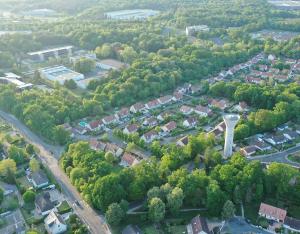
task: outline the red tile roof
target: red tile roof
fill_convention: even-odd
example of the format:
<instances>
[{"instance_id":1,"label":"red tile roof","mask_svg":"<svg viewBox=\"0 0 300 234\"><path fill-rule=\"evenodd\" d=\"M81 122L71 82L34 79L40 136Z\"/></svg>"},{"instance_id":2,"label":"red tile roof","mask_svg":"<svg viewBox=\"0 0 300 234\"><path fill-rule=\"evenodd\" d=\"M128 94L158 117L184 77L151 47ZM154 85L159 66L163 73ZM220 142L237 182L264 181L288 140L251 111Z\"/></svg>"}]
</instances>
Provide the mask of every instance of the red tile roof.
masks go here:
<instances>
[{"instance_id":1,"label":"red tile roof","mask_svg":"<svg viewBox=\"0 0 300 234\"><path fill-rule=\"evenodd\" d=\"M284 221L285 217L286 219L287 211L270 205L263 203L261 203L259 211L259 214L262 215L271 217L277 220L281 220Z\"/></svg>"}]
</instances>

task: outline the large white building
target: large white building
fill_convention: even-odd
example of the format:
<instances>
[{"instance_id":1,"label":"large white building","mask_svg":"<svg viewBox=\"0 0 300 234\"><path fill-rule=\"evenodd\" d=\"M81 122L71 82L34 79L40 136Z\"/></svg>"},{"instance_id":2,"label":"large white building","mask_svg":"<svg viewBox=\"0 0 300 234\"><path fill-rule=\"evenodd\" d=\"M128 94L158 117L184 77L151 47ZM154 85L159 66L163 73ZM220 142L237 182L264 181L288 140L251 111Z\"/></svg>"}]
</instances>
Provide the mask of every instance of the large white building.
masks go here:
<instances>
[{"instance_id":1,"label":"large white building","mask_svg":"<svg viewBox=\"0 0 300 234\"><path fill-rule=\"evenodd\" d=\"M159 11L157 11L149 9L134 9L132 10L122 10L118 11L106 12L105 15L108 19L121 20L143 20L156 15L159 14Z\"/></svg>"},{"instance_id":2,"label":"large white building","mask_svg":"<svg viewBox=\"0 0 300 234\"><path fill-rule=\"evenodd\" d=\"M42 78L47 79L52 81L56 81L63 85L65 81L69 80L73 80L76 82L84 79L85 78L83 74L76 72L70 69L63 66L56 66L52 67L49 67L41 69L40 70L40 74Z\"/></svg>"},{"instance_id":3,"label":"large white building","mask_svg":"<svg viewBox=\"0 0 300 234\"><path fill-rule=\"evenodd\" d=\"M29 57L34 60L44 61L50 58L51 57L57 58L62 57L68 57L72 56L72 54L73 46L63 46L65 47L60 47L49 49L38 51L28 53Z\"/></svg>"},{"instance_id":4,"label":"large white building","mask_svg":"<svg viewBox=\"0 0 300 234\"><path fill-rule=\"evenodd\" d=\"M195 26L190 26L186 27L186 35L189 36L193 36L195 33L200 32L208 32L210 30L208 26L206 25L193 25Z\"/></svg>"},{"instance_id":5,"label":"large white building","mask_svg":"<svg viewBox=\"0 0 300 234\"><path fill-rule=\"evenodd\" d=\"M0 77L0 83L5 84L11 84L17 87L17 89L21 90L28 89L33 87L33 84L29 83L26 83L20 80L21 78L21 77L13 73L5 73L5 75L4 77Z\"/></svg>"}]
</instances>

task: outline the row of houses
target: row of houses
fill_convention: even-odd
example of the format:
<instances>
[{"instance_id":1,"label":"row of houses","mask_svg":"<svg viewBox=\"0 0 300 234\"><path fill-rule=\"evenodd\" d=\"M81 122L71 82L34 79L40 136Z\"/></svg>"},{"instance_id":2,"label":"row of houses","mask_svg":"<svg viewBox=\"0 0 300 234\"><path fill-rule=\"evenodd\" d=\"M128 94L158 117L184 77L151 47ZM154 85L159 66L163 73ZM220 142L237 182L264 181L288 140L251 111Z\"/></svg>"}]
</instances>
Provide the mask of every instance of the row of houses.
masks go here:
<instances>
[{"instance_id":1,"label":"row of houses","mask_svg":"<svg viewBox=\"0 0 300 234\"><path fill-rule=\"evenodd\" d=\"M257 151L267 151L272 149L272 147L281 146L284 144L291 142L295 140L300 137L300 129L298 129L292 130L287 123L283 125L278 127L276 132L272 133L267 133L263 135L258 135L253 142L249 145L245 147L241 148L240 152L245 156L251 156L257 153Z\"/></svg>"},{"instance_id":2,"label":"row of houses","mask_svg":"<svg viewBox=\"0 0 300 234\"><path fill-rule=\"evenodd\" d=\"M98 139L94 138L91 138L89 142L91 149L95 150L96 151L102 151L108 153L112 153L115 157L120 158L120 165L124 167L129 167L133 166L137 164L142 160L144 159L144 156L140 154L131 152L127 152L121 147L116 144L108 142L104 142Z\"/></svg>"},{"instance_id":3,"label":"row of houses","mask_svg":"<svg viewBox=\"0 0 300 234\"><path fill-rule=\"evenodd\" d=\"M258 62L263 60L265 56L263 53L260 53L252 58L248 61L247 62L236 65L226 71L221 71L217 76L213 78L213 81L219 81L223 80L228 77L233 75L238 72L245 69L249 68L254 65L258 63Z\"/></svg>"},{"instance_id":4,"label":"row of houses","mask_svg":"<svg viewBox=\"0 0 300 234\"><path fill-rule=\"evenodd\" d=\"M271 220L277 222L283 226L284 228L293 232L300 232L300 220L290 217L287 216L287 211L284 209L278 208L271 205L265 203L261 203L259 210L259 216L263 217L269 220Z\"/></svg>"}]
</instances>

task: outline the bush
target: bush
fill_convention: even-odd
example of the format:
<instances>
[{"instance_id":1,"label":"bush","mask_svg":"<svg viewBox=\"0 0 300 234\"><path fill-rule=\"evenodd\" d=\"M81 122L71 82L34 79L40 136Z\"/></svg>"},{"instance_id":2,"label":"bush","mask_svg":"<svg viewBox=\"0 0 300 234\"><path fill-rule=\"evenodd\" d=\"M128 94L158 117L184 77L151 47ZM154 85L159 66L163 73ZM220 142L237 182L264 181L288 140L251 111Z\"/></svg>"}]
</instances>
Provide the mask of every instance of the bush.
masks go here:
<instances>
[{"instance_id":1,"label":"bush","mask_svg":"<svg viewBox=\"0 0 300 234\"><path fill-rule=\"evenodd\" d=\"M35 196L36 196L35 192L31 191L32 190L27 190L23 195L23 199L25 203L33 203L35 200Z\"/></svg>"}]
</instances>

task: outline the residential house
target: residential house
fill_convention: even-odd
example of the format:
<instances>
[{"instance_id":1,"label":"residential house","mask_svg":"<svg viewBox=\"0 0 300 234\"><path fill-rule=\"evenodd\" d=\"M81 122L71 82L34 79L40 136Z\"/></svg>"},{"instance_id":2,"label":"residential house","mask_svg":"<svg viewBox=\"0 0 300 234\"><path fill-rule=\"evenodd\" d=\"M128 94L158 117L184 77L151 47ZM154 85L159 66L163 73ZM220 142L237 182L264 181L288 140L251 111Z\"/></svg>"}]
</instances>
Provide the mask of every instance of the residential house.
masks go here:
<instances>
[{"instance_id":1,"label":"residential house","mask_svg":"<svg viewBox=\"0 0 300 234\"><path fill-rule=\"evenodd\" d=\"M177 125L175 121L172 121L168 123L161 127L161 130L165 133L169 133L176 129L177 127Z\"/></svg>"},{"instance_id":2,"label":"residential house","mask_svg":"<svg viewBox=\"0 0 300 234\"><path fill-rule=\"evenodd\" d=\"M110 152L114 155L118 157L120 157L124 151L122 148L117 145L113 143L107 143L106 145L105 152Z\"/></svg>"},{"instance_id":3,"label":"residential house","mask_svg":"<svg viewBox=\"0 0 300 234\"><path fill-rule=\"evenodd\" d=\"M79 125L75 127L74 127L72 131L74 134L85 135L83 134L87 133L88 129L85 127Z\"/></svg>"},{"instance_id":4,"label":"residential house","mask_svg":"<svg viewBox=\"0 0 300 234\"><path fill-rule=\"evenodd\" d=\"M199 85L192 85L190 89L191 94L197 94L201 92L202 87Z\"/></svg>"},{"instance_id":5,"label":"residential house","mask_svg":"<svg viewBox=\"0 0 300 234\"><path fill-rule=\"evenodd\" d=\"M44 219L45 228L48 234L61 234L67 231L67 225L63 219L59 214L54 211L51 211L48 216Z\"/></svg>"},{"instance_id":6,"label":"residential house","mask_svg":"<svg viewBox=\"0 0 300 234\"><path fill-rule=\"evenodd\" d=\"M124 128L123 133L126 134L132 134L137 132L139 128L140 127L136 124L132 124L128 125Z\"/></svg>"},{"instance_id":7,"label":"residential house","mask_svg":"<svg viewBox=\"0 0 300 234\"><path fill-rule=\"evenodd\" d=\"M214 107L218 108L222 110L225 110L229 105L227 101L225 100L220 100L212 99L209 104L210 107Z\"/></svg>"},{"instance_id":8,"label":"residential house","mask_svg":"<svg viewBox=\"0 0 300 234\"><path fill-rule=\"evenodd\" d=\"M300 136L297 134L297 132L290 130L285 130L283 133L284 137L288 139L289 140L294 140Z\"/></svg>"},{"instance_id":9,"label":"residential house","mask_svg":"<svg viewBox=\"0 0 300 234\"><path fill-rule=\"evenodd\" d=\"M239 102L239 104L235 106L235 110L239 112L245 112L249 111L249 108L246 102Z\"/></svg>"},{"instance_id":10,"label":"residential house","mask_svg":"<svg viewBox=\"0 0 300 234\"><path fill-rule=\"evenodd\" d=\"M102 128L103 124L104 123L100 120L97 120L90 122L88 125L89 130L92 131L98 131Z\"/></svg>"},{"instance_id":11,"label":"residential house","mask_svg":"<svg viewBox=\"0 0 300 234\"><path fill-rule=\"evenodd\" d=\"M277 130L280 131L288 130L289 129L289 125L290 124L286 123L284 124L283 124L277 127Z\"/></svg>"},{"instance_id":12,"label":"residential house","mask_svg":"<svg viewBox=\"0 0 300 234\"><path fill-rule=\"evenodd\" d=\"M286 218L285 218L283 226L284 228L289 230L293 232L298 232L299 234L300 230L300 220L298 219L293 218L286 216Z\"/></svg>"},{"instance_id":13,"label":"residential house","mask_svg":"<svg viewBox=\"0 0 300 234\"><path fill-rule=\"evenodd\" d=\"M189 115L193 113L194 109L193 108L189 106L183 105L182 107L181 105L180 112L183 113L185 115Z\"/></svg>"},{"instance_id":14,"label":"residential house","mask_svg":"<svg viewBox=\"0 0 300 234\"><path fill-rule=\"evenodd\" d=\"M189 128L194 128L197 124L198 121L197 118L193 117L191 117L183 121L183 126Z\"/></svg>"},{"instance_id":15,"label":"residential house","mask_svg":"<svg viewBox=\"0 0 300 234\"><path fill-rule=\"evenodd\" d=\"M197 105L194 110L194 112L202 117L209 117L207 116L212 115L212 110L209 108L201 105Z\"/></svg>"},{"instance_id":16,"label":"residential house","mask_svg":"<svg viewBox=\"0 0 300 234\"><path fill-rule=\"evenodd\" d=\"M279 222L284 222L285 218L286 218L287 212L286 210L275 207L264 203L261 203L259 211L259 215L266 218L270 220L273 220Z\"/></svg>"},{"instance_id":17,"label":"residential house","mask_svg":"<svg viewBox=\"0 0 300 234\"><path fill-rule=\"evenodd\" d=\"M123 108L115 114L115 117L120 120L123 120L129 117L130 111L128 108Z\"/></svg>"},{"instance_id":18,"label":"residential house","mask_svg":"<svg viewBox=\"0 0 300 234\"><path fill-rule=\"evenodd\" d=\"M180 147L183 147L187 145L188 143L189 137L187 136L185 136L183 137L178 140L177 139L176 145Z\"/></svg>"},{"instance_id":19,"label":"residential house","mask_svg":"<svg viewBox=\"0 0 300 234\"><path fill-rule=\"evenodd\" d=\"M166 111L161 113L157 116L157 119L160 121L164 121L173 114L169 111Z\"/></svg>"},{"instance_id":20,"label":"residential house","mask_svg":"<svg viewBox=\"0 0 300 234\"><path fill-rule=\"evenodd\" d=\"M49 214L52 210L55 211L56 211L56 208L54 203L50 200L50 196L49 192L45 192L40 194L36 197L35 203L36 209L38 213L44 216L45 215Z\"/></svg>"},{"instance_id":21,"label":"residential house","mask_svg":"<svg viewBox=\"0 0 300 234\"><path fill-rule=\"evenodd\" d=\"M135 225L128 225L122 230L122 234L143 234L142 230L137 226Z\"/></svg>"},{"instance_id":22,"label":"residential house","mask_svg":"<svg viewBox=\"0 0 300 234\"><path fill-rule=\"evenodd\" d=\"M158 122L156 118L155 117L152 117L148 118L143 121L143 125L145 126L154 127L158 125Z\"/></svg>"},{"instance_id":23,"label":"residential house","mask_svg":"<svg viewBox=\"0 0 300 234\"><path fill-rule=\"evenodd\" d=\"M271 150L272 148L273 147L268 144L262 141L255 141L253 145L255 145L255 146L258 150L263 151Z\"/></svg>"},{"instance_id":24,"label":"residential house","mask_svg":"<svg viewBox=\"0 0 300 234\"><path fill-rule=\"evenodd\" d=\"M271 135L265 138L266 143L267 142L274 146L283 144L287 142L289 140L282 135Z\"/></svg>"},{"instance_id":25,"label":"residential house","mask_svg":"<svg viewBox=\"0 0 300 234\"><path fill-rule=\"evenodd\" d=\"M191 88L191 84L184 84L184 86L178 87L176 90L176 92L178 92L182 94L187 93L189 93Z\"/></svg>"},{"instance_id":26,"label":"residential house","mask_svg":"<svg viewBox=\"0 0 300 234\"><path fill-rule=\"evenodd\" d=\"M174 98L170 95L166 95L166 96L161 97L157 99L161 106L162 105L166 105L172 102L172 98Z\"/></svg>"},{"instance_id":27,"label":"residential house","mask_svg":"<svg viewBox=\"0 0 300 234\"><path fill-rule=\"evenodd\" d=\"M156 139L158 139L158 135L156 131L154 130L152 130L144 134L141 138L143 140L147 143L150 143Z\"/></svg>"},{"instance_id":28,"label":"residential house","mask_svg":"<svg viewBox=\"0 0 300 234\"><path fill-rule=\"evenodd\" d=\"M247 146L241 149L240 151L242 155L247 156L245 157L251 156L257 152L257 149L255 145L250 145L252 146Z\"/></svg>"},{"instance_id":29,"label":"residential house","mask_svg":"<svg viewBox=\"0 0 300 234\"><path fill-rule=\"evenodd\" d=\"M210 234L211 232L208 227L208 225L206 219L207 218L201 217L199 215L195 217L191 220L191 221L187 226L187 233L190 234Z\"/></svg>"},{"instance_id":30,"label":"residential house","mask_svg":"<svg viewBox=\"0 0 300 234\"><path fill-rule=\"evenodd\" d=\"M245 81L248 83L259 84L260 84L264 81L262 79L248 76L245 78Z\"/></svg>"},{"instance_id":31,"label":"residential house","mask_svg":"<svg viewBox=\"0 0 300 234\"><path fill-rule=\"evenodd\" d=\"M17 191L17 187L14 185L8 184L1 181L0 182L0 189L2 189L4 197L5 196L7 196L16 192Z\"/></svg>"},{"instance_id":32,"label":"residential house","mask_svg":"<svg viewBox=\"0 0 300 234\"><path fill-rule=\"evenodd\" d=\"M142 103L137 103L133 105L130 107L130 112L135 113L137 113L145 111L145 105Z\"/></svg>"},{"instance_id":33,"label":"residential house","mask_svg":"<svg viewBox=\"0 0 300 234\"><path fill-rule=\"evenodd\" d=\"M34 172L30 175L30 180L34 187L35 188L39 189L40 188L47 186L49 183L49 181L45 173L41 170Z\"/></svg>"},{"instance_id":34,"label":"residential house","mask_svg":"<svg viewBox=\"0 0 300 234\"><path fill-rule=\"evenodd\" d=\"M102 120L102 121L105 125L109 125L117 122L117 117L116 119L115 115L109 115L111 116L104 117Z\"/></svg>"},{"instance_id":35,"label":"residential house","mask_svg":"<svg viewBox=\"0 0 300 234\"><path fill-rule=\"evenodd\" d=\"M135 165L139 163L139 161L133 154L126 152L125 152L122 157L121 160L120 165L124 167L130 167Z\"/></svg>"},{"instance_id":36,"label":"residential house","mask_svg":"<svg viewBox=\"0 0 300 234\"><path fill-rule=\"evenodd\" d=\"M92 138L92 140L91 138L89 142L91 149L92 149L96 151L105 151L106 145L107 144L103 142L98 140L99 139Z\"/></svg>"},{"instance_id":37,"label":"residential house","mask_svg":"<svg viewBox=\"0 0 300 234\"><path fill-rule=\"evenodd\" d=\"M150 110L160 107L161 104L160 103L158 100L159 99L155 99L151 101L149 101L149 102L145 104L145 107L149 110Z\"/></svg>"},{"instance_id":38,"label":"residential house","mask_svg":"<svg viewBox=\"0 0 300 234\"><path fill-rule=\"evenodd\" d=\"M172 98L174 102L177 102L183 99L183 94L179 92L174 92L173 94L173 98Z\"/></svg>"}]
</instances>

